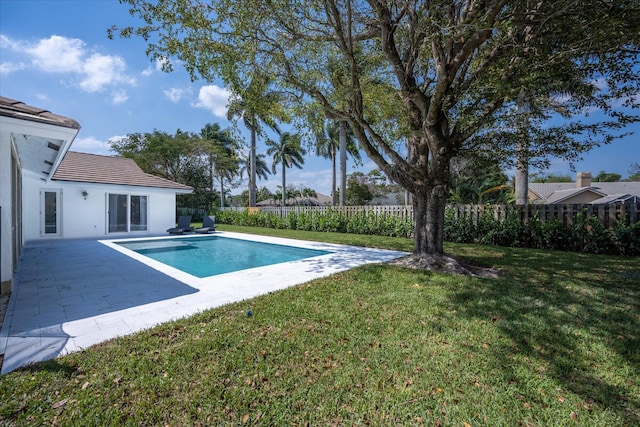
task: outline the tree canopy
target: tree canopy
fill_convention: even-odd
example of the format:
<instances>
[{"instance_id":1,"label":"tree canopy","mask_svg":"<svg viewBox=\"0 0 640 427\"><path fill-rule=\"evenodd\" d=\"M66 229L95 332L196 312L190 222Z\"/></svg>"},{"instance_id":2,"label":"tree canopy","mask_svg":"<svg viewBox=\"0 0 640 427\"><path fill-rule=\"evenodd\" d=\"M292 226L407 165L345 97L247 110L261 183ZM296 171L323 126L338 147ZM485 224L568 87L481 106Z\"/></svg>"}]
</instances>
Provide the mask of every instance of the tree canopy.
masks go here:
<instances>
[{"instance_id":1,"label":"tree canopy","mask_svg":"<svg viewBox=\"0 0 640 427\"><path fill-rule=\"evenodd\" d=\"M227 116L229 120L242 120L245 126L250 132L249 160L248 165L249 189L249 206L256 206L256 177L260 174L257 163L256 143L257 137L264 135L264 125L278 134L282 133L277 122L288 120L285 112L280 102L281 94L275 91L269 91L270 78L264 75L250 75L248 81L236 81L233 87L232 96L229 103Z\"/></svg>"},{"instance_id":2,"label":"tree canopy","mask_svg":"<svg viewBox=\"0 0 640 427\"><path fill-rule=\"evenodd\" d=\"M637 0L469 1L428 1L323 0L258 2L233 0L210 2L191 0L167 0L159 3L142 0L120 0L129 4L132 15L142 18L140 27L111 28L123 36L139 35L148 41L148 54L154 59L181 61L194 78L221 79L232 88L260 74L269 78L270 86L289 95L288 102L298 101L297 112L323 112L326 117L348 123L362 150L387 176L414 195L415 255L442 264L444 213L450 181L450 161L456 156L483 156L496 161L513 158L518 135L516 105L524 90L530 105L528 112L531 156L557 155L572 160L597 144L610 142L621 128L639 118L618 107L638 107L638 50L640 35L640 5ZM535 126L557 113L567 120L557 124ZM595 122L585 114L597 110L607 118Z\"/></svg>"}]
</instances>

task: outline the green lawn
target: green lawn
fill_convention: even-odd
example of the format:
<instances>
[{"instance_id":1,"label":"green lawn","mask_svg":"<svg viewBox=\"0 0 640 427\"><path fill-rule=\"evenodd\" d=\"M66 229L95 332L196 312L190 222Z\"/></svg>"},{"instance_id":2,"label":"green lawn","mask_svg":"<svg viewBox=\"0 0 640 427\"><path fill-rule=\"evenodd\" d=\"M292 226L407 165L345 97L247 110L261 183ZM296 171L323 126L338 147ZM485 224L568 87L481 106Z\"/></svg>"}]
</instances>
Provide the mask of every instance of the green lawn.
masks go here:
<instances>
[{"instance_id":1,"label":"green lawn","mask_svg":"<svg viewBox=\"0 0 640 427\"><path fill-rule=\"evenodd\" d=\"M306 425L546 426L628 426L640 424L640 259L469 245L446 245L446 251L475 263L501 269L499 280L444 275L383 265L367 266L246 301L212 310L128 337L117 339L75 354L20 370L0 378L0 423L78 425L251 425L302 426ZM221 225L219 229L407 250L411 250L411 240L337 234L241 228Z\"/></svg>"}]
</instances>

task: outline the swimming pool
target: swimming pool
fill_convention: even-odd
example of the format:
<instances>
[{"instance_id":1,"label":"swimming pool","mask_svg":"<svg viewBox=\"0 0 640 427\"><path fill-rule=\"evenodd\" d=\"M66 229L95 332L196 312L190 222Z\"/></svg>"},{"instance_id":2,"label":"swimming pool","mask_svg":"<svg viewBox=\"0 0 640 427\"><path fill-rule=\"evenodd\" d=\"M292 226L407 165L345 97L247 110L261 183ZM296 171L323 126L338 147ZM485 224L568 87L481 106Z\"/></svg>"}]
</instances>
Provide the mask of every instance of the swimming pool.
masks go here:
<instances>
[{"instance_id":1,"label":"swimming pool","mask_svg":"<svg viewBox=\"0 0 640 427\"><path fill-rule=\"evenodd\" d=\"M142 240L122 242L116 242L120 246L199 278L203 278L243 270L322 256L333 253L329 251L290 246L224 237L215 235Z\"/></svg>"}]
</instances>

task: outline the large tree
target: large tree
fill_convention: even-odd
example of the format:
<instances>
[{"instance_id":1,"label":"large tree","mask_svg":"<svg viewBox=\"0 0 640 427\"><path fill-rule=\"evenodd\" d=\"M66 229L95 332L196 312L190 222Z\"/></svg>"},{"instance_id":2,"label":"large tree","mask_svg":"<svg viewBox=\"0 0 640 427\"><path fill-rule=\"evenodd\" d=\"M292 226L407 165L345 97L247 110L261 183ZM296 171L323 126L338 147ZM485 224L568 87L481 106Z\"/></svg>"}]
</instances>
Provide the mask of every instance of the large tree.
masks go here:
<instances>
[{"instance_id":1,"label":"large tree","mask_svg":"<svg viewBox=\"0 0 640 427\"><path fill-rule=\"evenodd\" d=\"M211 186L211 190L213 193L215 180L217 179L220 185L220 206L224 207L225 192L224 187L225 180L230 181L234 176L239 174L240 162L238 155L238 144L232 137L229 131L221 128L218 123L205 125L200 134L199 148L206 158L208 163L208 167Z\"/></svg>"},{"instance_id":2,"label":"large tree","mask_svg":"<svg viewBox=\"0 0 640 427\"><path fill-rule=\"evenodd\" d=\"M247 85L243 79L235 79L231 82L234 89L228 107L227 119L241 120L250 133L249 162L248 166L249 188L249 206L256 206L256 196L257 156L256 151L257 137L263 135L265 125L280 136L281 131L278 125L278 120L286 120L280 101L281 96L279 92L270 90L270 79L265 76L258 76L252 75Z\"/></svg>"},{"instance_id":3,"label":"large tree","mask_svg":"<svg viewBox=\"0 0 640 427\"><path fill-rule=\"evenodd\" d=\"M290 90L293 98L318 105L328 118L348 122L363 151L389 178L414 194L415 244L414 255L426 264L441 265L445 259L443 249L444 215L450 178L450 163L453 157L479 154L495 159L514 156L517 138L516 111L518 96L524 92L529 106L528 124L561 113L567 120L559 125L528 128L533 135L527 148L531 157L551 154L573 159L596 144L610 142L615 130L636 119L613 107L622 100L627 108L639 102L632 97L639 91L637 74L640 31L640 6L636 0L543 0L427 1L323 0L261 2L230 0L207 2L200 0L167 0L158 4L142 0L121 0L131 5L131 13L145 20L139 28L120 28L121 36L139 35L150 41L148 51L152 58L179 59L194 76L233 82L251 75L257 70L249 65L260 63L260 72L270 77L281 90ZM609 118L598 123L586 121L582 114L596 107ZM396 138L398 129L404 130L408 149ZM395 105L393 118L387 117L384 105ZM551 93L571 93L567 98L551 97Z\"/></svg>"},{"instance_id":4,"label":"large tree","mask_svg":"<svg viewBox=\"0 0 640 427\"><path fill-rule=\"evenodd\" d=\"M112 150L121 156L133 159L144 172L166 178L173 181L182 183L193 187L193 193L179 196L177 200L178 206L208 209L215 198L214 192L210 191L211 182L206 163L201 161L199 154L201 145L201 140L198 135L182 131L178 129L173 135L163 131L155 130L151 132L130 134L125 137L111 141L110 145Z\"/></svg>"}]
</instances>

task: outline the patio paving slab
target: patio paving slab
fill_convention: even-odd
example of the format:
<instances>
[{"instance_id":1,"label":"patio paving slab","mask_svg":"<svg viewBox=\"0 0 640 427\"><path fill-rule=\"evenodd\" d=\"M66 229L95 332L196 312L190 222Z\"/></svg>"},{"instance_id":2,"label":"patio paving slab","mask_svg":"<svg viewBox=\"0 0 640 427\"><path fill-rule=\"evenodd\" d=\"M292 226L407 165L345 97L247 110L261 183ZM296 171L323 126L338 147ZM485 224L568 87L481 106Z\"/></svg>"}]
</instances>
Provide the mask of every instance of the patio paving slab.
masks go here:
<instances>
[{"instance_id":1,"label":"patio paving slab","mask_svg":"<svg viewBox=\"0 0 640 427\"><path fill-rule=\"evenodd\" d=\"M150 260L122 248L110 241L88 240L46 240L29 243L25 246L0 333L0 353L3 357L1 373L5 374L23 366L82 350L112 338L137 332L162 323L193 315L204 310L247 299L369 263L385 262L407 255L402 252L257 236L242 235L238 233L216 232L220 236L317 249L332 252L323 256L203 278L198 278Z\"/></svg>"}]
</instances>

